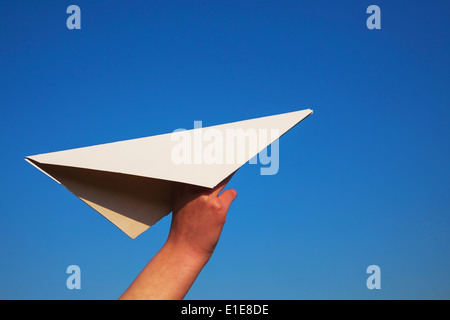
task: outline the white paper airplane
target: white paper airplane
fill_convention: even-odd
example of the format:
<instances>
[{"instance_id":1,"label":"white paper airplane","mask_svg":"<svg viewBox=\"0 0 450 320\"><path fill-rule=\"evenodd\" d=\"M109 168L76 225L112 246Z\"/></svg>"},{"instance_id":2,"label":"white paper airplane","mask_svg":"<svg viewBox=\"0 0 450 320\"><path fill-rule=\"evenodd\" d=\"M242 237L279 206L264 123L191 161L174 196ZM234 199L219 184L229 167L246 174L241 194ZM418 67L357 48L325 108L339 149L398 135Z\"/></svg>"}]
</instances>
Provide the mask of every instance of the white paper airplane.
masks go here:
<instances>
[{"instance_id":1,"label":"white paper airplane","mask_svg":"<svg viewBox=\"0 0 450 320\"><path fill-rule=\"evenodd\" d=\"M172 211L171 204L171 192L173 183L185 183L210 188L214 187L313 112L309 109L299 111L219 125L147 137L25 157L25 160L64 186L71 192L110 221L133 239ZM233 150L238 153L238 144L233 149L225 148L224 162L215 157L212 162L202 158L214 139L218 147L217 137L226 137L231 132L246 133L250 132L259 133L264 132L269 133L265 137L256 133L256 139L248 139L244 145L245 152L243 157L230 161L226 158ZM180 150L181 141L193 142L192 161L180 162L179 158L175 159L177 152L189 160L189 150ZM195 148L203 152L199 158ZM203 143L199 148L199 136ZM206 148L202 150L204 144Z\"/></svg>"}]
</instances>

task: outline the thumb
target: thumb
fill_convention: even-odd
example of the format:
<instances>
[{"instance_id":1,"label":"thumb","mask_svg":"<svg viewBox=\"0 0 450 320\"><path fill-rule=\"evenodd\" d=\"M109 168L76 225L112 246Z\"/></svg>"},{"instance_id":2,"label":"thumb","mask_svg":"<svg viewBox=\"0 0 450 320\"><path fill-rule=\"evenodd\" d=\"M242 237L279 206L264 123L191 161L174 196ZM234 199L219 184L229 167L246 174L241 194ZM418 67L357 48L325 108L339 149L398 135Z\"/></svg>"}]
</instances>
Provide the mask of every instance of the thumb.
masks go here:
<instances>
[{"instance_id":1,"label":"thumb","mask_svg":"<svg viewBox=\"0 0 450 320\"><path fill-rule=\"evenodd\" d=\"M229 208L231 204L236 197L237 195L237 191L233 189L227 189L220 194L218 198L220 202L222 205L222 207L225 212L228 211Z\"/></svg>"}]
</instances>

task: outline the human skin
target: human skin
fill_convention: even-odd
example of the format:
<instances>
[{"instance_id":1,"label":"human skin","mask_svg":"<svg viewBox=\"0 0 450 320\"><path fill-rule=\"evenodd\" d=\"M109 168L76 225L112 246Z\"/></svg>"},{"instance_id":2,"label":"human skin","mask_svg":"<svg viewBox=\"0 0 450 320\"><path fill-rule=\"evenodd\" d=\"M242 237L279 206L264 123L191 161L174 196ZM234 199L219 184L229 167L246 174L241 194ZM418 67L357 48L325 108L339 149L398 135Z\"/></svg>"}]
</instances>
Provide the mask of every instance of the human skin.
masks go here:
<instances>
[{"instance_id":1,"label":"human skin","mask_svg":"<svg viewBox=\"0 0 450 320\"><path fill-rule=\"evenodd\" d=\"M138 300L144 299L153 300L176 300L183 299L201 271L211 257L219 240L226 218L229 207L238 194L234 189L223 190L231 177L230 176L213 189L178 183L174 185L173 196L173 209L171 226L167 240L161 249L149 262L119 299Z\"/></svg>"}]
</instances>

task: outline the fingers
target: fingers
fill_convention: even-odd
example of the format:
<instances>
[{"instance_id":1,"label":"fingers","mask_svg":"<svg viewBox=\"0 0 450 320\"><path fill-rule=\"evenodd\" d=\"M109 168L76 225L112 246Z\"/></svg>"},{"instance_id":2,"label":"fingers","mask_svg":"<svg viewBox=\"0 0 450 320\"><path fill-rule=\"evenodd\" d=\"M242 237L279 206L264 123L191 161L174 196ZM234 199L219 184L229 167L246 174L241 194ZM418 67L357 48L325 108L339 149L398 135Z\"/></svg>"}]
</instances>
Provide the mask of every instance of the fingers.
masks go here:
<instances>
[{"instance_id":1,"label":"fingers","mask_svg":"<svg viewBox=\"0 0 450 320\"><path fill-rule=\"evenodd\" d=\"M184 206L189 202L203 195L217 199L220 198L223 207L227 210L237 195L237 193L235 190L231 189L223 191L226 186L233 176L236 171L235 171L222 181L214 188L212 189L205 187L175 182L172 186L172 202L172 211L175 212Z\"/></svg>"},{"instance_id":2,"label":"fingers","mask_svg":"<svg viewBox=\"0 0 450 320\"><path fill-rule=\"evenodd\" d=\"M216 186L210 194L210 195L215 196L219 196L220 192L224 189L233 176L235 172L234 172L231 174Z\"/></svg>"},{"instance_id":3,"label":"fingers","mask_svg":"<svg viewBox=\"0 0 450 320\"><path fill-rule=\"evenodd\" d=\"M232 202L233 202L237 195L237 191L233 189L228 189L224 191L223 192L218 198L221 203L223 211L226 212L227 212Z\"/></svg>"}]
</instances>

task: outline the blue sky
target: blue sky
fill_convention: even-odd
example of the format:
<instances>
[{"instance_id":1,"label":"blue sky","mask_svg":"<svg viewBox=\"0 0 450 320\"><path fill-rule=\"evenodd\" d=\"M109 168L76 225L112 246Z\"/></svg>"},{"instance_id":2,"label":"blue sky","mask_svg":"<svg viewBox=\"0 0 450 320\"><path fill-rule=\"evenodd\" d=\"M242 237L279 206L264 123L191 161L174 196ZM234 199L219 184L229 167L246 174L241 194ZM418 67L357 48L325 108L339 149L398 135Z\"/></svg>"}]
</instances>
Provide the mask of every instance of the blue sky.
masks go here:
<instances>
[{"instance_id":1,"label":"blue sky","mask_svg":"<svg viewBox=\"0 0 450 320\"><path fill-rule=\"evenodd\" d=\"M238 191L216 251L186 297L190 299L450 299L450 247L449 146L450 128L449 2L441 1L102 1L2 1L0 5L0 145L2 152L0 178L0 299L116 299L164 243L171 219L169 215L133 241L54 181L24 162L24 156L165 133L181 128L193 128L194 120L202 120L205 126L310 108L315 113L280 139L280 171L274 176L261 176L257 165L242 166L229 185ZM66 267L73 264L81 267L81 290L66 289ZM81 30L66 29L67 7L73 3L81 7ZM373 3L381 8L381 30L368 30L366 8ZM381 268L381 290L368 290L366 268L375 264Z\"/></svg>"}]
</instances>

